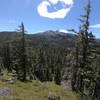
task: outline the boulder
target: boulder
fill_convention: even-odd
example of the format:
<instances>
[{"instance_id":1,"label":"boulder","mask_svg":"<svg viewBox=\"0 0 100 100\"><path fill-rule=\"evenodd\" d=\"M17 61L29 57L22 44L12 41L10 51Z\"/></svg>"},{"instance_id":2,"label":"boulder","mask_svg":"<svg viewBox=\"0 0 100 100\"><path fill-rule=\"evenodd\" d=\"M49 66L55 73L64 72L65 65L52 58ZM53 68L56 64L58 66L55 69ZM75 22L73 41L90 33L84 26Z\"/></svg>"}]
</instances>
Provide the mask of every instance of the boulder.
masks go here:
<instances>
[{"instance_id":1,"label":"boulder","mask_svg":"<svg viewBox=\"0 0 100 100\"><path fill-rule=\"evenodd\" d=\"M12 84L14 84L16 81L16 79L12 79L10 78L8 79L0 79L2 82L6 82Z\"/></svg>"},{"instance_id":2,"label":"boulder","mask_svg":"<svg viewBox=\"0 0 100 100\"><path fill-rule=\"evenodd\" d=\"M48 96L48 100L61 100L60 97L61 96Z\"/></svg>"},{"instance_id":3,"label":"boulder","mask_svg":"<svg viewBox=\"0 0 100 100\"><path fill-rule=\"evenodd\" d=\"M11 96L11 89L7 87L3 87L1 88L0 89L0 95L9 96ZM1 100L1 99L0 98L0 100Z\"/></svg>"},{"instance_id":4,"label":"boulder","mask_svg":"<svg viewBox=\"0 0 100 100\"><path fill-rule=\"evenodd\" d=\"M0 72L0 76L3 76L4 74L4 72Z\"/></svg>"},{"instance_id":5,"label":"boulder","mask_svg":"<svg viewBox=\"0 0 100 100\"><path fill-rule=\"evenodd\" d=\"M50 91L48 98L48 100L61 100L59 95L58 97L55 93L51 93Z\"/></svg>"}]
</instances>

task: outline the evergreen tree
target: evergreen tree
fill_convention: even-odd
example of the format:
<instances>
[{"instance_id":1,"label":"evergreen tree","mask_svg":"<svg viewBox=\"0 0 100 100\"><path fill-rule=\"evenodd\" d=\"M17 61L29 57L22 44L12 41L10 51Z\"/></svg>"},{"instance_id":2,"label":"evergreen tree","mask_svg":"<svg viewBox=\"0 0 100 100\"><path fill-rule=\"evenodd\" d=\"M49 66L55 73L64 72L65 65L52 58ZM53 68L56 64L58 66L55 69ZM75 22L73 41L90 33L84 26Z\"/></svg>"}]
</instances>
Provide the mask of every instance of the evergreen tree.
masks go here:
<instances>
[{"instance_id":1,"label":"evergreen tree","mask_svg":"<svg viewBox=\"0 0 100 100\"><path fill-rule=\"evenodd\" d=\"M59 56L58 55L57 60L55 67L56 67L55 70L55 83L59 85L61 84L62 78L62 72L61 74L62 70L62 66L60 66L61 64L61 60Z\"/></svg>"},{"instance_id":2,"label":"evergreen tree","mask_svg":"<svg viewBox=\"0 0 100 100\"><path fill-rule=\"evenodd\" d=\"M80 20L82 24L80 27L80 28L79 32L76 31L72 29L73 30L69 30L74 32L77 33L78 39L76 43L75 58L75 62L76 62L73 68L74 72L73 70L72 75L73 73L72 78L72 89L78 92L82 92L84 91L85 83L84 85L85 81L85 80L89 80L90 81L88 72L91 72L92 71L90 65L93 60L95 56L94 55L94 51L93 53L94 49L94 42L93 37L94 37L91 33L90 31L89 33L89 21L91 8L90 3L90 1L88 0L88 3L85 9L86 13L85 15L81 15L82 19L80 19Z\"/></svg>"},{"instance_id":3,"label":"evergreen tree","mask_svg":"<svg viewBox=\"0 0 100 100\"><path fill-rule=\"evenodd\" d=\"M20 53L21 52L20 58L22 70L23 74L22 77L22 81L26 81L27 73L27 63L26 56L25 43L25 30L23 22L20 27L20 30L19 30L22 34L22 40L21 38L22 45Z\"/></svg>"},{"instance_id":4,"label":"evergreen tree","mask_svg":"<svg viewBox=\"0 0 100 100\"><path fill-rule=\"evenodd\" d=\"M21 35L21 38L13 43L14 46L13 51L14 52L13 55L14 56L13 59L13 64L14 64L17 75L18 80L25 81L27 80L27 75L28 71L27 64L26 49L25 43L26 45L25 40L25 30L24 25L25 24L21 23L21 27L20 25L18 30Z\"/></svg>"},{"instance_id":5,"label":"evergreen tree","mask_svg":"<svg viewBox=\"0 0 100 100\"><path fill-rule=\"evenodd\" d=\"M61 85L62 76L61 75L61 71L60 67L62 66L57 66L55 73L55 83L59 85Z\"/></svg>"},{"instance_id":6,"label":"evergreen tree","mask_svg":"<svg viewBox=\"0 0 100 100\"><path fill-rule=\"evenodd\" d=\"M11 65L12 67L11 59L10 48L10 44L9 43L5 43L3 46L2 51L3 51L2 56L4 68L8 70L8 72L11 72L12 68Z\"/></svg>"}]
</instances>

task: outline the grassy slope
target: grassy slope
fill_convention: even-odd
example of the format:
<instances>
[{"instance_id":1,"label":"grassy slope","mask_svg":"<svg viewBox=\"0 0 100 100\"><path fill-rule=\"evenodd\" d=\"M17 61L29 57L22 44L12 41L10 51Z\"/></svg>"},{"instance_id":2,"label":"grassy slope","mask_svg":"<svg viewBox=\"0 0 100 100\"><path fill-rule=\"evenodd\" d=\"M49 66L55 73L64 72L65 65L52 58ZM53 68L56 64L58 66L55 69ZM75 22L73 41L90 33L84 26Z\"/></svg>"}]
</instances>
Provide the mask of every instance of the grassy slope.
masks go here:
<instances>
[{"instance_id":1,"label":"grassy slope","mask_svg":"<svg viewBox=\"0 0 100 100\"><path fill-rule=\"evenodd\" d=\"M9 97L1 95L0 96L1 99L0 100L48 100L48 95L51 91L52 95L56 95L61 97L61 100L78 100L77 95L69 90L64 89L64 88L57 85L52 82L41 83L41 82L36 80L32 82L29 82L25 83L17 81L15 84L10 84L2 82L0 82L0 88L7 87L9 87L11 90L11 96Z\"/></svg>"}]
</instances>

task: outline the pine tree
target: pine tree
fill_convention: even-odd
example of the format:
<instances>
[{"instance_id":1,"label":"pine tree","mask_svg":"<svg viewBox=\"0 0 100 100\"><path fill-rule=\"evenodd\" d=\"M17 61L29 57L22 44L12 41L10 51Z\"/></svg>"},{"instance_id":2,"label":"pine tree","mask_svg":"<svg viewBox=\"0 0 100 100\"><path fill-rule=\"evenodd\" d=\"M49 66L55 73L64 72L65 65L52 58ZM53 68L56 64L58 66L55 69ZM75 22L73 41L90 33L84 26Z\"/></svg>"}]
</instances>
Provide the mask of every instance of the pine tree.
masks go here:
<instances>
[{"instance_id":1,"label":"pine tree","mask_svg":"<svg viewBox=\"0 0 100 100\"><path fill-rule=\"evenodd\" d=\"M22 81L26 81L27 73L27 65L26 56L25 43L25 30L23 22L22 24L21 22L20 31L22 33L22 37L21 41L22 43L22 47L20 53L21 51L21 57L20 55L21 59L20 57L22 70L23 72Z\"/></svg>"},{"instance_id":2,"label":"pine tree","mask_svg":"<svg viewBox=\"0 0 100 100\"><path fill-rule=\"evenodd\" d=\"M61 60L59 56L58 55L57 60L55 67L56 67L55 70L55 83L59 85L61 85L62 77L62 67L60 66L61 62Z\"/></svg>"},{"instance_id":3,"label":"pine tree","mask_svg":"<svg viewBox=\"0 0 100 100\"><path fill-rule=\"evenodd\" d=\"M79 50L78 45L79 47L78 42L76 42L76 43L75 47L76 45L75 51L74 49L71 53L71 56L69 57L73 58L72 54L73 56L74 54L74 59L72 61L76 63L72 63L72 67L71 71L72 69L72 74L71 83L72 89L73 91L77 91L76 86L77 72L78 72L79 64Z\"/></svg>"},{"instance_id":4,"label":"pine tree","mask_svg":"<svg viewBox=\"0 0 100 100\"><path fill-rule=\"evenodd\" d=\"M11 72L12 68L10 67L12 66L11 59L10 48L10 44L9 43L5 43L2 49L3 54L2 55L3 62L4 68L8 70L8 72Z\"/></svg>"},{"instance_id":5,"label":"pine tree","mask_svg":"<svg viewBox=\"0 0 100 100\"><path fill-rule=\"evenodd\" d=\"M61 75L61 71L60 67L62 66L57 66L55 73L55 83L59 85L61 85L62 76Z\"/></svg>"},{"instance_id":6,"label":"pine tree","mask_svg":"<svg viewBox=\"0 0 100 100\"><path fill-rule=\"evenodd\" d=\"M17 75L18 80L22 81L26 81L27 79L27 75L28 71L27 64L26 49L25 42L25 30L24 25L22 22L21 25L19 27L18 31L21 35L21 38L13 43L14 46L13 51L14 49L13 53L14 51L13 56L14 56L13 59L13 64L14 64Z\"/></svg>"},{"instance_id":7,"label":"pine tree","mask_svg":"<svg viewBox=\"0 0 100 100\"><path fill-rule=\"evenodd\" d=\"M85 9L86 13L85 15L81 15L82 19L80 19L80 20L82 24L80 27L79 32L78 32L73 29L69 31L74 31L72 32L77 33L78 39L76 43L75 58L75 62L76 62L73 68L74 72L71 73L73 73L72 78L72 89L78 92L82 92L84 91L85 83L84 85L85 81L85 80L89 80L90 81L88 72L91 72L91 68L90 65L93 59L94 59L93 50L94 52L93 43L94 45L93 41L94 42L92 37L94 36L90 33L92 32L89 32L89 21L91 8L90 4L90 0L88 0L88 3Z\"/></svg>"}]
</instances>

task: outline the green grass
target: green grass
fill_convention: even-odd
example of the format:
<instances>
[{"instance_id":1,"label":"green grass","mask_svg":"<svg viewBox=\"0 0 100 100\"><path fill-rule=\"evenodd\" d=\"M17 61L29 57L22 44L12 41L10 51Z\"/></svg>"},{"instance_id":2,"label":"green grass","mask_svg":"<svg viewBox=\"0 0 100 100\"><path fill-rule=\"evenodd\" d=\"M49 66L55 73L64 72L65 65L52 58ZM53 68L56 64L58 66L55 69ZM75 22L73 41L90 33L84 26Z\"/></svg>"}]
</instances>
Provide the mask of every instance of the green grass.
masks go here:
<instances>
[{"instance_id":1,"label":"green grass","mask_svg":"<svg viewBox=\"0 0 100 100\"><path fill-rule=\"evenodd\" d=\"M1 82L0 80L0 88L9 88L11 91L11 96L1 95L0 96L0 100L48 100L48 96L50 95L55 96L60 96L61 98L61 100L81 100L78 94L75 93L70 90L64 88L64 87L56 85L54 82L41 82L38 80L34 80L31 82L23 82L17 81L13 84L9 84L5 82ZM5 75L4 76L0 76L1 80L2 78L5 79L13 78L10 74L10 73L5 72Z\"/></svg>"},{"instance_id":2,"label":"green grass","mask_svg":"<svg viewBox=\"0 0 100 100\"><path fill-rule=\"evenodd\" d=\"M48 96L51 92L52 95L60 96L61 98L61 100L78 100L78 95L69 90L62 88L64 87L59 86L52 82L48 82L42 83L41 82L37 80L33 80L32 82L27 82L25 83L18 81L14 84L10 84L2 82L0 82L0 88L3 87L7 87L11 89L11 96L9 97L5 96L1 95L3 96L0 95L0 98L3 98L1 99L0 100L48 100Z\"/></svg>"}]
</instances>

